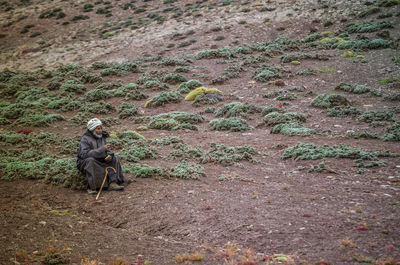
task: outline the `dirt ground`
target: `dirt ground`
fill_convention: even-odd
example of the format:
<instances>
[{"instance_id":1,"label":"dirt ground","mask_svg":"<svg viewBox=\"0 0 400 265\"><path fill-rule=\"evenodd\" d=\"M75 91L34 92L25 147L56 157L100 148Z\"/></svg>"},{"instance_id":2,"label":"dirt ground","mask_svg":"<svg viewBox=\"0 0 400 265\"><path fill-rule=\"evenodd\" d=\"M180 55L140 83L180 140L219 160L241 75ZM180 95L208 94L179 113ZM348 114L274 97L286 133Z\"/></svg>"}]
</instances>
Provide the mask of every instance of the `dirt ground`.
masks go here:
<instances>
[{"instance_id":1,"label":"dirt ground","mask_svg":"<svg viewBox=\"0 0 400 265\"><path fill-rule=\"evenodd\" d=\"M344 145L400 154L400 142L387 142L376 139L357 139L345 137L349 130L358 132L365 129L381 135L385 133L384 127L372 127L353 118L328 117L325 111L309 106L315 95L329 92L340 82L361 84L388 92L398 92L399 88L377 82L384 77L400 78L400 67L391 58L399 57L400 17L390 18L396 27L389 30L395 45L390 48L356 52L364 57L367 63L354 63L352 58L342 58L340 50L310 51L328 55L330 60L303 60L301 66L284 64L290 72L313 68L335 68L335 73L308 76L294 75L284 79L284 88L302 87L306 90L286 108L292 111L300 111L307 115L306 127L318 130L319 134L305 137L273 134L256 114L247 120L255 129L248 132L211 131L207 123L215 116L185 101L166 105L160 108L141 108L142 115L153 115L174 111L200 113L206 121L198 125L198 131L183 130L173 131L148 130L139 132L148 139L176 135L187 144L205 151L213 141L230 146L251 145L259 152L254 163L244 161L227 167L214 163L204 165L206 175L195 181L163 177L143 179L126 174L129 180L123 191L103 191L98 201L84 192L46 184L41 180L0 181L0 264L39 264L45 254L54 249L68 259L67 264L80 264L85 257L107 264L114 258L122 258L129 264L146 264L161 265L178 263L177 256L187 253L203 253L203 261L186 261L186 264L266 264L283 264L400 264L400 161L398 157L384 157L386 166L365 169L365 174L359 174L352 159L324 158L325 169L320 172L308 172L309 168L318 165L322 160L281 160L284 149L300 142L322 145ZM42 30L43 45L26 35L21 36L22 23L2 28L0 63L3 69L20 70L54 69L62 63L88 65L96 61L120 62L150 55L175 56L194 53L202 49L229 46L271 41L281 36L304 38L313 30L335 32L348 22L340 22L351 13L358 13L368 7L364 1L235 1L231 5L199 11L202 15L151 24L133 31L123 30L104 40L89 30L100 27L107 19L93 12L90 19L64 26L44 23L36 17L42 12L61 5L68 15L78 14L83 2L74 6L72 1L32 1L30 6L18 6L18 1L9 1L17 8L10 13L1 6L1 22L15 21L20 14L27 14L26 23L39 23L33 28ZM274 84L253 81L251 71L243 72L239 78L230 79L219 85L213 85L210 80L221 75L226 67L216 59L198 61L192 73L208 86L216 86L225 93L224 101L212 106L218 108L230 102L238 101L262 106L279 104L276 100L263 97L264 92L273 88ZM363 94L345 94L361 111L394 109L400 101L389 101ZM36 132L46 131L69 136L81 135L85 130L66 121L47 128L29 128ZM193 29L195 33L189 38L198 40L192 46L164 48L173 34ZM119 77L105 77L103 82L136 82L140 73ZM137 130L140 125L127 119L108 130ZM113 10L114 22L132 14L116 6L129 1L110 1L116 4ZM168 159L148 159L140 162L152 166L170 167L174 162ZM164 8L162 1L133 1L138 6L147 4L148 12ZM243 253L247 248L254 252L249 256L260 258L256 263ZM271 57L268 65L281 65L279 57ZM263 6L272 8L266 14L256 11ZM184 7L190 1L180 1L174 5ZM229 246L237 246L236 250L228 255ZM285 254L286 259L278 260L276 254ZM76 34L82 27L87 29L83 35ZM335 22L332 26L323 26L327 20ZM139 100L134 103L141 107L146 100ZM212 41L218 36L224 36L221 42ZM400 8L398 4L390 9L394 13ZM166 66L163 70L171 72L174 66ZM376 33L366 33L366 37L373 38ZM149 91L151 98L160 91ZM122 100L109 99L114 105ZM396 112L394 120L399 121L400 115ZM223 30L210 30L219 25ZM196 1L215 3L223 1Z\"/></svg>"}]
</instances>

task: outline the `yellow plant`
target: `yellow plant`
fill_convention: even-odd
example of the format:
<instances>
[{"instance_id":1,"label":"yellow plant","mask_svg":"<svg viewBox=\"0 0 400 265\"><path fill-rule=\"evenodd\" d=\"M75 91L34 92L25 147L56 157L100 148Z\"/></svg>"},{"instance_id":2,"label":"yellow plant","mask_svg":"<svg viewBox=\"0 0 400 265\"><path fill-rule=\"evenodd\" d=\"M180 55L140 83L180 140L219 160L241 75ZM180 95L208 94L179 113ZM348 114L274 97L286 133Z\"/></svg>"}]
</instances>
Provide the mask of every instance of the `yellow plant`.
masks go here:
<instances>
[{"instance_id":1,"label":"yellow plant","mask_svg":"<svg viewBox=\"0 0 400 265\"><path fill-rule=\"evenodd\" d=\"M223 95L223 92L215 88L199 87L197 88L196 88L186 95L185 100L187 101L191 101L195 99L198 95L205 94L214 93L218 93L222 95Z\"/></svg>"},{"instance_id":2,"label":"yellow plant","mask_svg":"<svg viewBox=\"0 0 400 265\"><path fill-rule=\"evenodd\" d=\"M151 99L147 101L146 102L144 105L145 109L146 108L152 103L153 99Z\"/></svg>"},{"instance_id":3,"label":"yellow plant","mask_svg":"<svg viewBox=\"0 0 400 265\"><path fill-rule=\"evenodd\" d=\"M354 53L351 51L347 51L345 52L340 56L343 58L348 58L355 57Z\"/></svg>"}]
</instances>

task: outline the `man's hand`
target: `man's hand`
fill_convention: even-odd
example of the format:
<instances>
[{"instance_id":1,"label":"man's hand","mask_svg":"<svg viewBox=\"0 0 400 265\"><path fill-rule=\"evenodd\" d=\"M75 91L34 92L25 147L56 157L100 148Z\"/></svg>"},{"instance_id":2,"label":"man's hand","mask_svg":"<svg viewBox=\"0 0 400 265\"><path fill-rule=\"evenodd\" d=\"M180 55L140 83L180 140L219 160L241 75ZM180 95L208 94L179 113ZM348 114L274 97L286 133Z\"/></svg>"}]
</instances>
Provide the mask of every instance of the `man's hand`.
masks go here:
<instances>
[{"instance_id":1,"label":"man's hand","mask_svg":"<svg viewBox=\"0 0 400 265\"><path fill-rule=\"evenodd\" d=\"M111 144L108 144L104 145L105 152L106 151L107 151L111 148L110 145Z\"/></svg>"}]
</instances>

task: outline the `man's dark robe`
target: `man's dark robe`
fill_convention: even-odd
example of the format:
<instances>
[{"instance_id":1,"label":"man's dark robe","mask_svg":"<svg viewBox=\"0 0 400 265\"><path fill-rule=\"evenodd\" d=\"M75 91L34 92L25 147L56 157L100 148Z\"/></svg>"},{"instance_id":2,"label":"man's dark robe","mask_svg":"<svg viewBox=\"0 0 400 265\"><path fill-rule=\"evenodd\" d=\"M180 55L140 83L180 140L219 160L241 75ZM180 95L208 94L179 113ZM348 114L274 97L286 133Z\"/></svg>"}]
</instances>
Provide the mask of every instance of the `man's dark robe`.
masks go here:
<instances>
[{"instance_id":1,"label":"man's dark robe","mask_svg":"<svg viewBox=\"0 0 400 265\"><path fill-rule=\"evenodd\" d=\"M106 139L110 135L103 130L101 138L97 138L91 131L87 130L82 137L80 143L78 152L77 167L80 171L86 175L87 183L87 187L92 190L99 189L105 176L105 171L107 167L112 167L116 170L116 174L113 169L107 169L108 173L107 181L105 182L104 187L107 188L110 182L115 182L118 184L124 183L124 177L122 171L120 160L119 158L113 155L111 151L105 151L104 146L107 144ZM108 163L104 160L107 155L112 155L112 160Z\"/></svg>"}]
</instances>

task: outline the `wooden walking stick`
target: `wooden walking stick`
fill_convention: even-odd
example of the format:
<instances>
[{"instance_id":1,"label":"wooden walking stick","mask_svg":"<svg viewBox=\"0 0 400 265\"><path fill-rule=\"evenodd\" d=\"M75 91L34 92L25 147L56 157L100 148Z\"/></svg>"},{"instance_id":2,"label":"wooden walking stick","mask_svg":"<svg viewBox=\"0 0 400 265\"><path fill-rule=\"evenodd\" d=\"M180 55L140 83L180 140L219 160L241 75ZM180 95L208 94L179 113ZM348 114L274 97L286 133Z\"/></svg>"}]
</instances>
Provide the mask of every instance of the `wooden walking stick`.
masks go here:
<instances>
[{"instance_id":1,"label":"wooden walking stick","mask_svg":"<svg viewBox=\"0 0 400 265\"><path fill-rule=\"evenodd\" d=\"M98 199L100 195L106 180L107 176L108 176L108 172L107 169L111 169L114 170L115 174L116 172L116 171L113 167L109 166L111 167L106 167L105 170L106 174L105 172L105 176L104 178L100 189L96 197L96 201Z\"/></svg>"}]
</instances>

